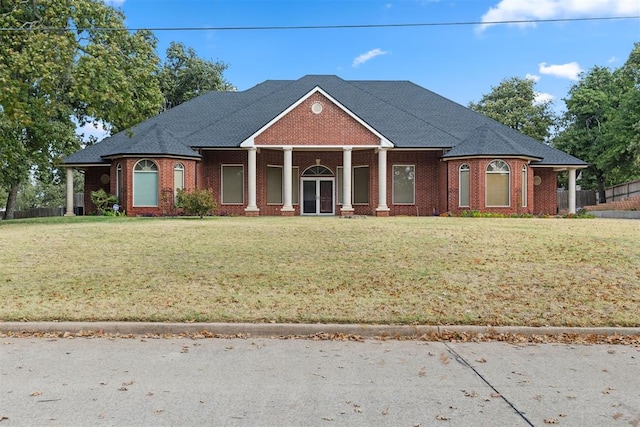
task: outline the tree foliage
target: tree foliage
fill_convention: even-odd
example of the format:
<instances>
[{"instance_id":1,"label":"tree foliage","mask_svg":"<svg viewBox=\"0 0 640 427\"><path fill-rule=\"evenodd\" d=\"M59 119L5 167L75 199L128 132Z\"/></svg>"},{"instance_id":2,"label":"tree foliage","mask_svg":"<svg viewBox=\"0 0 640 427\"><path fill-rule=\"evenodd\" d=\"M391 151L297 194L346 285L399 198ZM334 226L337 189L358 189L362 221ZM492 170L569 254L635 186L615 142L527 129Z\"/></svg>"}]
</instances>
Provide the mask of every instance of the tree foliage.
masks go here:
<instances>
[{"instance_id":1,"label":"tree foliage","mask_svg":"<svg viewBox=\"0 0 640 427\"><path fill-rule=\"evenodd\" d=\"M198 57L194 49L185 47L182 43L172 42L166 52L166 59L159 73L160 86L164 97L164 109L172 108L208 91L217 90L223 91L236 89L223 77L223 72L227 69L227 65L221 62L212 62Z\"/></svg>"},{"instance_id":2,"label":"tree foliage","mask_svg":"<svg viewBox=\"0 0 640 427\"><path fill-rule=\"evenodd\" d=\"M157 113L163 102L157 79L159 60L155 52L156 40L149 31L130 32L124 31L124 14L98 0L24 0L19 1L0 1L0 27L17 29L0 32L0 83L3 87L0 98L0 185L9 189L6 217L11 217L19 185L27 179L31 170L42 176L52 174L63 156L80 148L80 142L75 133L74 116L81 125L91 120L104 120L116 131L124 129ZM105 31L98 28L122 29Z\"/></svg>"},{"instance_id":3,"label":"tree foliage","mask_svg":"<svg viewBox=\"0 0 640 427\"><path fill-rule=\"evenodd\" d=\"M552 110L552 100L540 101L536 100L535 83L532 79L513 78L504 79L498 86L492 87L491 92L484 95L478 103L470 103L469 108L534 138L540 141L547 141L550 136L552 127L556 122L556 118Z\"/></svg>"},{"instance_id":4,"label":"tree foliage","mask_svg":"<svg viewBox=\"0 0 640 427\"><path fill-rule=\"evenodd\" d=\"M627 62L620 68L612 71L608 68L596 66L581 75L581 79L570 90L568 96L565 100L567 111L563 118L563 130L554 140L555 146L590 163L589 168L583 172L581 183L584 187L598 189L601 201L605 198L604 187L640 177L640 43L636 43Z\"/></svg>"}]
</instances>

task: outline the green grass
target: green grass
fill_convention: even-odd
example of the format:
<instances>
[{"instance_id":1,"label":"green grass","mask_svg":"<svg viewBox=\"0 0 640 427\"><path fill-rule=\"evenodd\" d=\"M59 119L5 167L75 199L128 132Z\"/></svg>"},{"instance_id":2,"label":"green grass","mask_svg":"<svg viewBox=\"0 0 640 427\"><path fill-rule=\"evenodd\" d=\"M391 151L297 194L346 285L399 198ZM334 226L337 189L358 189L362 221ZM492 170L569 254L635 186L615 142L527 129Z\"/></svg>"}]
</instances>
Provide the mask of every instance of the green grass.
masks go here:
<instances>
[{"instance_id":1,"label":"green grass","mask_svg":"<svg viewBox=\"0 0 640 427\"><path fill-rule=\"evenodd\" d=\"M640 326L640 222L617 220L526 219L410 217L346 219L297 217L221 218L192 219L76 217L10 221L0 222L0 320L86 320L280 322L341 322L358 323L598 326Z\"/></svg>"}]
</instances>

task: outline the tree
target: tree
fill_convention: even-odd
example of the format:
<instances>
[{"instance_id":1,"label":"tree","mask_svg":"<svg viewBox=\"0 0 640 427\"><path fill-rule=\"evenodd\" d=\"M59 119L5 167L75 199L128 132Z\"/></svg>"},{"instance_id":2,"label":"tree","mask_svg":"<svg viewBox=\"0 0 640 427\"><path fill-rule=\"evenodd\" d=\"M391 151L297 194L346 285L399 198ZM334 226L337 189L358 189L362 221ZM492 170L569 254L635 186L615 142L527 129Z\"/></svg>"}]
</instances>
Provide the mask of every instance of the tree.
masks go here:
<instances>
[{"instance_id":1,"label":"tree","mask_svg":"<svg viewBox=\"0 0 640 427\"><path fill-rule=\"evenodd\" d=\"M39 177L52 176L62 157L80 148L80 142L75 133L74 115L81 125L91 120L102 120L110 125L114 131L122 130L157 113L162 105L162 98L157 79L159 60L155 52L156 40L149 31L131 33L124 28L124 14L98 0L24 0L20 1L0 1L0 27L12 30L0 31L0 83L3 87L0 98L0 186L8 189L5 217L12 218L19 184L27 180L30 173L35 172Z\"/></svg>"},{"instance_id":2,"label":"tree","mask_svg":"<svg viewBox=\"0 0 640 427\"><path fill-rule=\"evenodd\" d=\"M236 90L230 83L223 78L223 72L227 69L227 65L221 62L211 62L198 57L194 49L185 47L182 43L172 42L166 52L166 59L159 73L160 85L164 98L164 109L170 109L208 91L217 90Z\"/></svg>"},{"instance_id":3,"label":"tree","mask_svg":"<svg viewBox=\"0 0 640 427\"><path fill-rule=\"evenodd\" d=\"M612 71L608 68L597 66L582 74L580 81L571 88L565 101L567 108L564 118L563 131L554 139L554 146L588 162L590 166L583 172L582 179L583 187L598 189L600 200L605 200L605 187L637 177L640 173L638 160L640 140L640 44L636 44L628 62L619 69Z\"/></svg>"},{"instance_id":4,"label":"tree","mask_svg":"<svg viewBox=\"0 0 640 427\"><path fill-rule=\"evenodd\" d=\"M556 122L556 118L552 110L552 100L536 101L536 93L534 89L535 81L515 77L502 80L498 86L491 88L491 93L483 95L482 99L477 103L472 102L468 105L470 109L485 115L503 124L541 141L547 141L550 136L552 127Z\"/></svg>"}]
</instances>

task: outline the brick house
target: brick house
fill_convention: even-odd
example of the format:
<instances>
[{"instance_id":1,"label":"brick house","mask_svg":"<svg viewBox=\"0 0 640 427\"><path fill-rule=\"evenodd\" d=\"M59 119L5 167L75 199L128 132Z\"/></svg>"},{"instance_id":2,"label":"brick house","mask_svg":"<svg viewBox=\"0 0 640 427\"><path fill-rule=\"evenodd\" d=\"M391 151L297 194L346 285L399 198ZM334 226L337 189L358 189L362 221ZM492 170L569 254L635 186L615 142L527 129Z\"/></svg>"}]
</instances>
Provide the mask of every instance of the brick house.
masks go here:
<instances>
[{"instance_id":1,"label":"brick house","mask_svg":"<svg viewBox=\"0 0 640 427\"><path fill-rule=\"evenodd\" d=\"M557 210L556 193L558 171L567 171L575 208L575 171L588 166L585 162L533 139L408 81L346 81L334 76L306 76L298 80L269 80L243 92L209 92L67 157L64 163L69 178L73 169L85 171L85 208L88 213L94 210L89 196L90 192L102 188L118 197L119 203L128 215L162 215L172 211L176 189L208 188L212 190L221 214L248 215L430 215L447 212L459 215L464 209L509 214L523 213L555 214ZM73 213L73 198L68 197L67 212Z\"/></svg>"}]
</instances>

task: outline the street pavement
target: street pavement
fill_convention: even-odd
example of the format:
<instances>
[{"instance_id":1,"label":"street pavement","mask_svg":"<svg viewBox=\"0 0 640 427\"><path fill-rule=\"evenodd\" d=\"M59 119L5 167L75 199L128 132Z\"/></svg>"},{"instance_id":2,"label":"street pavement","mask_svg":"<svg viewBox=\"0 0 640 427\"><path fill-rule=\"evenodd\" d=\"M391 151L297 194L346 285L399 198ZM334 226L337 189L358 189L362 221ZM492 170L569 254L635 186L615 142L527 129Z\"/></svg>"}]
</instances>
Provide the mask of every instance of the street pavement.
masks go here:
<instances>
[{"instance_id":1,"label":"street pavement","mask_svg":"<svg viewBox=\"0 0 640 427\"><path fill-rule=\"evenodd\" d=\"M187 337L154 338L137 336L133 338L49 338L4 336L0 341L0 426L433 426L543 426L551 423L566 426L640 426L640 347L631 345L511 344L502 342L466 343L367 339L356 341L266 338L216 338L194 339Z\"/></svg>"}]
</instances>

